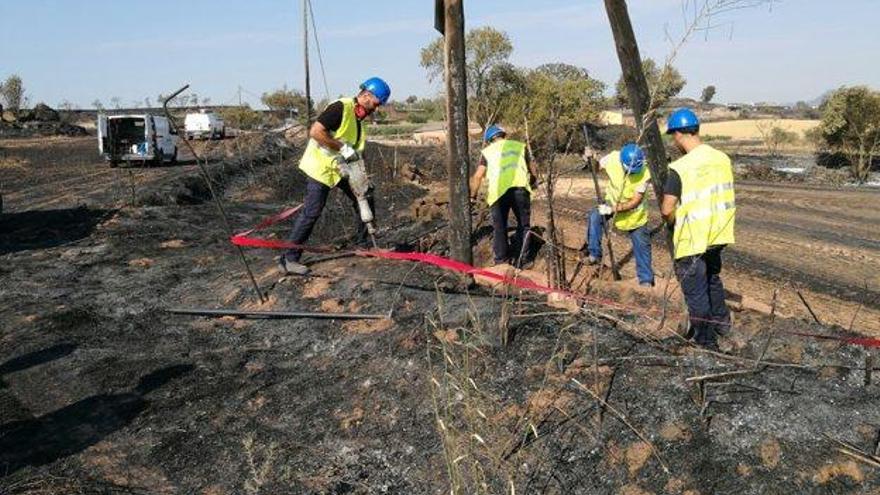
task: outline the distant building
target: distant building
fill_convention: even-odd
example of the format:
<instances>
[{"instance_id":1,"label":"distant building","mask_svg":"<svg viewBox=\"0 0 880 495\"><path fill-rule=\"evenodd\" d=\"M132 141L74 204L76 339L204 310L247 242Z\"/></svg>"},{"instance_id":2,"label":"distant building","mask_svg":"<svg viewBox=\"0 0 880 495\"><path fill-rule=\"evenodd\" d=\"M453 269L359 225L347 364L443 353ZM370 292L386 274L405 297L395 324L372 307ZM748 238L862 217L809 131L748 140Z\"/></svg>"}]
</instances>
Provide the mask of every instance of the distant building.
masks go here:
<instances>
[{"instance_id":1,"label":"distant building","mask_svg":"<svg viewBox=\"0 0 880 495\"><path fill-rule=\"evenodd\" d=\"M634 115L631 110L623 109L613 109L602 111L600 114L599 120L604 125L626 125L635 127L636 124Z\"/></svg>"},{"instance_id":2,"label":"distant building","mask_svg":"<svg viewBox=\"0 0 880 495\"><path fill-rule=\"evenodd\" d=\"M729 103L725 106L730 110L733 111L737 111L745 109L750 109L752 108L752 104L748 103Z\"/></svg>"}]
</instances>

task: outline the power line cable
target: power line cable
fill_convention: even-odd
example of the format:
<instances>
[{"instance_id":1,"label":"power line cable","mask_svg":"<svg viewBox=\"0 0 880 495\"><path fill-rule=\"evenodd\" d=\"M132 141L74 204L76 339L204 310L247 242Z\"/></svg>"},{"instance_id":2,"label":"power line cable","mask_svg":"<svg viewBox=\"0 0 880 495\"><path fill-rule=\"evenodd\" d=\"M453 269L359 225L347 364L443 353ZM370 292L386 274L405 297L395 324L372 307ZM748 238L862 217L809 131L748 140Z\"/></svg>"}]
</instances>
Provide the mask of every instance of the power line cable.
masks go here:
<instances>
[{"instance_id":1,"label":"power line cable","mask_svg":"<svg viewBox=\"0 0 880 495\"><path fill-rule=\"evenodd\" d=\"M313 30L313 35L319 60L325 92L325 99L330 100L329 92L329 88L327 80L324 62L316 25L316 23L311 0L307 0L310 18Z\"/></svg>"}]
</instances>

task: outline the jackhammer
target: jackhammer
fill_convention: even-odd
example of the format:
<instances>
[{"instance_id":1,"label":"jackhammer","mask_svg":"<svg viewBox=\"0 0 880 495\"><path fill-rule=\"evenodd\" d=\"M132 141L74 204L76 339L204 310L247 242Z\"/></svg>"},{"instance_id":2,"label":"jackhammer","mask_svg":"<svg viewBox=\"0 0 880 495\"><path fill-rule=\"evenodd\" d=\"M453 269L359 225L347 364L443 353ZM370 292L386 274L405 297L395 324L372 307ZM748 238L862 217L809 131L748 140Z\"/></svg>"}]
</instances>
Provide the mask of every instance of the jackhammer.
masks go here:
<instances>
[{"instance_id":1,"label":"jackhammer","mask_svg":"<svg viewBox=\"0 0 880 495\"><path fill-rule=\"evenodd\" d=\"M368 176L363 158L360 158L351 162L340 161L339 165L340 171L342 176L347 178L353 192L357 199L360 218L366 226L369 235L374 248L378 248L375 237L374 217L367 198L368 191L372 185Z\"/></svg>"}]
</instances>

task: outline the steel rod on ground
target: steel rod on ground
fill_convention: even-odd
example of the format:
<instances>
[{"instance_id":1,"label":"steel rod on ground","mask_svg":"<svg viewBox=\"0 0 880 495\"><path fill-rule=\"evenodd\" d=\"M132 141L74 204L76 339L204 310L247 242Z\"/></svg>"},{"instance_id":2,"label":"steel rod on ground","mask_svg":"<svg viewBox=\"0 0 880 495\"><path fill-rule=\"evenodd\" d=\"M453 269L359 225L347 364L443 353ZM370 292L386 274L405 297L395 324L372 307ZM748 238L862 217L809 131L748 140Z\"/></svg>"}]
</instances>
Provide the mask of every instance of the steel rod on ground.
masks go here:
<instances>
[{"instance_id":1,"label":"steel rod on ground","mask_svg":"<svg viewBox=\"0 0 880 495\"><path fill-rule=\"evenodd\" d=\"M190 87L188 83L163 101L163 110L174 132L179 136L184 135L183 142L194 158L203 176L212 198L221 216L226 231L228 236L232 237L234 233L222 202L215 190L211 179L207 169L202 160L189 141L185 138L185 134L181 134L175 122L168 109L168 102L175 98L181 93ZM265 298L256 280L241 246L236 246L238 253L250 280L256 292L261 303L265 302Z\"/></svg>"},{"instance_id":2,"label":"steel rod on ground","mask_svg":"<svg viewBox=\"0 0 880 495\"><path fill-rule=\"evenodd\" d=\"M296 319L300 318L317 319L342 319L346 320L367 319L387 319L388 315L380 314L334 313L285 311L247 311L212 309L202 309L173 308L164 310L170 314L215 317L234 316L232 317L269 319Z\"/></svg>"},{"instance_id":3,"label":"steel rod on ground","mask_svg":"<svg viewBox=\"0 0 880 495\"><path fill-rule=\"evenodd\" d=\"M810 314L814 320L818 325L822 325L822 324L818 317L810 305L806 300L800 291L796 291L796 293L799 298Z\"/></svg>"},{"instance_id":4,"label":"steel rod on ground","mask_svg":"<svg viewBox=\"0 0 880 495\"><path fill-rule=\"evenodd\" d=\"M467 99L467 82L465 56L464 15L463 0L444 0L445 60L445 77L447 101L447 162L449 193L449 217L450 221L449 238L451 257L458 261L470 264L473 262L470 238L471 234L471 220L469 198L469 177L470 173L469 158Z\"/></svg>"}]
</instances>

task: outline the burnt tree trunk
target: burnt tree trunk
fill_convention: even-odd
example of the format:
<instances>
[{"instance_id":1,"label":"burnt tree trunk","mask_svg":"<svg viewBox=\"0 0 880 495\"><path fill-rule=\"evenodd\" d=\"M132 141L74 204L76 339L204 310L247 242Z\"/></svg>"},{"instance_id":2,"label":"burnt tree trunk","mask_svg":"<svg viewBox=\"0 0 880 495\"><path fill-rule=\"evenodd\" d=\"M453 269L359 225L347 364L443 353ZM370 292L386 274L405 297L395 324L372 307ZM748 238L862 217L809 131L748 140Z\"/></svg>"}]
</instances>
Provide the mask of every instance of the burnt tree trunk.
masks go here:
<instances>
[{"instance_id":1,"label":"burnt tree trunk","mask_svg":"<svg viewBox=\"0 0 880 495\"><path fill-rule=\"evenodd\" d=\"M666 177L668 162L664 146L657 122L656 114L650 106L651 102L650 90L642 66L642 62L625 0L604 0L606 10L612 30L618 55L627 89L627 93L634 115L641 142L646 148L654 193L659 204L662 200L662 192ZM667 231L665 237L670 254L674 253L671 232Z\"/></svg>"},{"instance_id":2,"label":"burnt tree trunk","mask_svg":"<svg viewBox=\"0 0 880 495\"><path fill-rule=\"evenodd\" d=\"M471 219L469 199L469 177L470 173L468 131L464 22L463 0L445 0L445 76L447 100L447 163L449 196L449 218L450 222L449 239L451 258L469 264L473 263L471 244Z\"/></svg>"}]
</instances>

